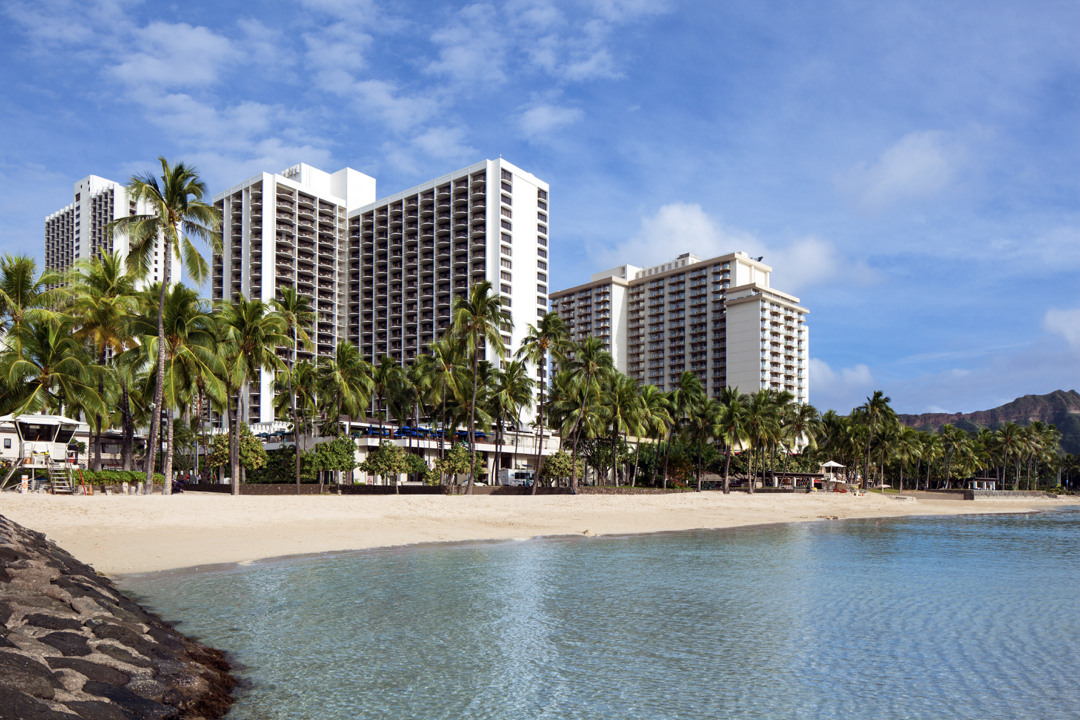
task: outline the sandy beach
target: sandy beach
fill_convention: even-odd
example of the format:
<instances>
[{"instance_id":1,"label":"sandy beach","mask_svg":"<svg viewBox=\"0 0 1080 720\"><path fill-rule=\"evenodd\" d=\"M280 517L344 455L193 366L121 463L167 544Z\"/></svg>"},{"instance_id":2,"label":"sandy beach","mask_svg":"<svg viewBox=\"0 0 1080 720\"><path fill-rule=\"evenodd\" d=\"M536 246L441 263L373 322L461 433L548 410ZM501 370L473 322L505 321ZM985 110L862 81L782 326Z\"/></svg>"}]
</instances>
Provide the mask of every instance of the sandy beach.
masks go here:
<instances>
[{"instance_id":1,"label":"sandy beach","mask_svg":"<svg viewBox=\"0 0 1080 720\"><path fill-rule=\"evenodd\" d=\"M81 560L110 575L168 570L226 563L243 563L284 556L433 542L509 539L578 534L600 535L725 528L772 523L903 516L1017 512L1058 508L1076 502L1070 499L1021 499L965 501L921 494L915 503L871 494L863 497L839 494L789 495L723 494L710 492L660 495L514 496L241 496L189 493L173 497L5 495L0 499L0 514L44 534Z\"/></svg>"}]
</instances>

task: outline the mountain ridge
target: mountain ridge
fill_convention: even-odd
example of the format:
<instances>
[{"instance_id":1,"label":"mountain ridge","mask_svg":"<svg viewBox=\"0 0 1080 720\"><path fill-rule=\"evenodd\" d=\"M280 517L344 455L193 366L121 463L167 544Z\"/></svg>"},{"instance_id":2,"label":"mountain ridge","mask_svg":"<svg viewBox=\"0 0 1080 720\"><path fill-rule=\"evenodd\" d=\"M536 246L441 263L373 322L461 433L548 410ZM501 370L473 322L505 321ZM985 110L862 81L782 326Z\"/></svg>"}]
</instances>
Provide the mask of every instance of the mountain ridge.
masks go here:
<instances>
[{"instance_id":1,"label":"mountain ridge","mask_svg":"<svg viewBox=\"0 0 1080 720\"><path fill-rule=\"evenodd\" d=\"M974 432L984 428L996 430L1009 421L1025 426L1036 420L1055 425L1062 434L1061 446L1067 453L1080 453L1080 394L1075 390L1057 390L1044 395L1025 395L996 408L968 413L942 413L898 414L899 421L905 426L936 433L944 424L951 424L966 431Z\"/></svg>"}]
</instances>

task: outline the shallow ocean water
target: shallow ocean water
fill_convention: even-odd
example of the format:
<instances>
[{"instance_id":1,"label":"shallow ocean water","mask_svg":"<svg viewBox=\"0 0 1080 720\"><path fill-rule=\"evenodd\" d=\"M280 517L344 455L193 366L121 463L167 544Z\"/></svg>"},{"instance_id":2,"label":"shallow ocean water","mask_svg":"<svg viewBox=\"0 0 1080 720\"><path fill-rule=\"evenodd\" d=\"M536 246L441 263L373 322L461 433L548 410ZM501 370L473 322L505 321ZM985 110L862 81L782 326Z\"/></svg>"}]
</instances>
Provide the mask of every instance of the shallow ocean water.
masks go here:
<instances>
[{"instance_id":1,"label":"shallow ocean water","mask_svg":"<svg viewBox=\"0 0 1080 720\"><path fill-rule=\"evenodd\" d=\"M640 536L553 539L397 548L267 563L220 571L124 577L121 585L186 633L232 653L249 683L229 719L480 718L620 719L699 718L1035 718L1046 720L1080 718L1080 511L1050 513L830 522Z\"/></svg>"}]
</instances>

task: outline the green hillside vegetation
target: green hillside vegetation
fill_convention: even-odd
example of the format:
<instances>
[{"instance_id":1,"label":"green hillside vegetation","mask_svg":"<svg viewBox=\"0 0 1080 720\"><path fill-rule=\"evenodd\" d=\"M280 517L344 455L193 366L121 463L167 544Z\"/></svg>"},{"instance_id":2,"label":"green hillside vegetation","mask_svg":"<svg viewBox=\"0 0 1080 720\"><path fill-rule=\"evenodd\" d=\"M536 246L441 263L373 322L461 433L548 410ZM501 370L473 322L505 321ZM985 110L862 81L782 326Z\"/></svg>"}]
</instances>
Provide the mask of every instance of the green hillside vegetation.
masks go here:
<instances>
[{"instance_id":1,"label":"green hillside vegetation","mask_svg":"<svg viewBox=\"0 0 1080 720\"><path fill-rule=\"evenodd\" d=\"M997 408L969 413L926 413L917 415L899 414L897 419L905 426L933 433L937 433L943 425L950 424L969 433L977 433L984 428L997 431L1010 422L1026 427L1037 421L1049 425L1054 425L1061 434L1060 447L1067 453L1080 454L1080 393L1074 390L1065 391L1059 390L1045 395L1025 395Z\"/></svg>"}]
</instances>

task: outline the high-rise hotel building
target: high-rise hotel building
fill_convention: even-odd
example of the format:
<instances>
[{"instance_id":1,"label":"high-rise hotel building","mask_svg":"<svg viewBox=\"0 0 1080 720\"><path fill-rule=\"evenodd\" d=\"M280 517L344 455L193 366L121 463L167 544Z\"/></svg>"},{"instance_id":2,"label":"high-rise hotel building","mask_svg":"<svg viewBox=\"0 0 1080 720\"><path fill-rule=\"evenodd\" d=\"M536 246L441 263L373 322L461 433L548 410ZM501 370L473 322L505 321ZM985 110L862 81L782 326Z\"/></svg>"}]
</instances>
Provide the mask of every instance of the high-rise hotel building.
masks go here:
<instances>
[{"instance_id":1,"label":"high-rise hotel building","mask_svg":"<svg viewBox=\"0 0 1080 720\"><path fill-rule=\"evenodd\" d=\"M704 260L688 252L665 264L644 268L626 265L592 275L590 282L551 294L551 308L564 320L575 342L593 335L603 340L617 368L640 382L671 390L685 370L697 373L710 396L717 396L724 387L737 387L745 393L764 388L790 391L800 403L808 402L808 331L804 317L807 312L797 298L770 287L771 267L741 252Z\"/></svg>"},{"instance_id":2,"label":"high-rise hotel building","mask_svg":"<svg viewBox=\"0 0 1080 720\"><path fill-rule=\"evenodd\" d=\"M47 217L45 221L45 267L60 272L68 271L76 260L92 258L101 254L119 253L126 259L129 249L129 241L126 235L120 233L111 238L106 227L117 219L150 212L143 202L137 203L129 198L124 185L98 176L91 175L74 184L72 203ZM141 288L159 280L163 273L165 259L159 244L155 251L148 276L136 285ZM170 276L173 281L180 281L180 261L174 256L167 259L171 263Z\"/></svg>"},{"instance_id":3,"label":"high-rise hotel building","mask_svg":"<svg viewBox=\"0 0 1080 720\"><path fill-rule=\"evenodd\" d=\"M291 286L308 298L317 316L311 334L315 353L283 349L279 352L287 362L333 355L339 342L346 339L357 345L368 362L377 363L386 355L407 366L450 326L453 296L466 294L478 282L490 280L494 294L501 296L513 329L504 333L504 341L512 352L547 308L548 236L548 185L502 159L482 162L376 201L375 179L349 168L330 174L302 164L278 174L262 173L214 197L223 217L223 254L213 258L212 295L217 300L241 296L271 300L282 286ZM272 376L265 372L249 395L248 416L253 422L273 420Z\"/></svg>"},{"instance_id":4,"label":"high-rise hotel building","mask_svg":"<svg viewBox=\"0 0 1080 720\"><path fill-rule=\"evenodd\" d=\"M527 326L547 312L549 185L502 159L483 161L350 212L350 267L347 321L348 335L374 363L386 355L408 365L429 343L440 338L450 326L453 297L467 294L472 286L487 279L494 293L502 298L504 313L513 323L503 334L503 342L512 353L527 333ZM497 363L493 354L485 358Z\"/></svg>"}]
</instances>

